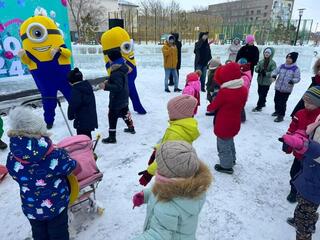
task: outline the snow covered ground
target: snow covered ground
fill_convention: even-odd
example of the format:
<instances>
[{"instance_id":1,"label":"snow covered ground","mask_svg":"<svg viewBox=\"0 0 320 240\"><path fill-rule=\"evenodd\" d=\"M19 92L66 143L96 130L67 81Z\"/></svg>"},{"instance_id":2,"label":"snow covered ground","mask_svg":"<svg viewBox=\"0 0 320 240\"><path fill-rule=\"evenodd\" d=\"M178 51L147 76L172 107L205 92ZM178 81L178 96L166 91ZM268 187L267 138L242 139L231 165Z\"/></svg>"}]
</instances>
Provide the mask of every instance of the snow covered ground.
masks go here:
<instances>
[{"instance_id":1,"label":"snow covered ground","mask_svg":"<svg viewBox=\"0 0 320 240\"><path fill-rule=\"evenodd\" d=\"M206 202L200 216L197 234L197 240L290 240L295 239L295 230L286 224L286 218L292 216L295 205L290 204L285 200L289 190L289 171L293 157L284 154L281 150L281 145L277 140L286 130L289 124L289 116L281 123L274 123L272 117L274 92L272 88L268 97L267 107L260 113L252 113L251 109L255 106L257 99L257 84L254 78L247 106L247 122L243 124L240 133L235 139L237 152L237 162L234 175L231 176L215 172L213 167L218 161L215 136L212 131L212 117L204 116L206 105L205 94L201 94L202 100L199 112L196 118L199 122L201 136L194 144L200 158L208 164L213 173L215 180L208 194ZM107 145L99 144L97 150L99 167L104 174L104 180L100 183L97 193L98 201L106 208L102 217L91 213L81 212L75 213L75 218L71 224L73 239L85 240L89 239L96 240L114 239L121 240L128 240L141 233L146 211L146 206L132 210L131 196L142 188L138 183L138 172L145 169L152 147L162 136L167 126L167 119L166 104L169 99L179 94L173 93L168 94L163 91L163 69L159 67L152 67L140 68L136 83L142 101L149 114L144 116L133 114L133 118L137 131L136 135L128 135L121 131L125 126L123 122L119 120L117 136L118 143L114 145ZM0 186L0 203L1 207L0 222L1 239L12 240L21 240L31 235L29 223L21 211L18 185L8 176ZM106 92L100 91L96 93L97 108L99 117L99 130L95 133L101 133L104 138L107 134L107 108L108 96ZM302 80L295 88L289 100L288 112L289 114L310 83L311 74L305 71L302 75ZM52 132L54 141L58 141L67 136L68 132L61 115L57 108L57 118ZM184 79L187 73L192 71L192 67L184 67L181 71L180 86L184 86ZM5 164L7 152L0 152L0 163ZM318 230L313 239L320 239L320 230ZM4 116L5 127L9 118ZM42 110L37 108L36 112L40 114ZM66 110L65 102L62 107ZM6 135L3 139L8 142Z\"/></svg>"}]
</instances>

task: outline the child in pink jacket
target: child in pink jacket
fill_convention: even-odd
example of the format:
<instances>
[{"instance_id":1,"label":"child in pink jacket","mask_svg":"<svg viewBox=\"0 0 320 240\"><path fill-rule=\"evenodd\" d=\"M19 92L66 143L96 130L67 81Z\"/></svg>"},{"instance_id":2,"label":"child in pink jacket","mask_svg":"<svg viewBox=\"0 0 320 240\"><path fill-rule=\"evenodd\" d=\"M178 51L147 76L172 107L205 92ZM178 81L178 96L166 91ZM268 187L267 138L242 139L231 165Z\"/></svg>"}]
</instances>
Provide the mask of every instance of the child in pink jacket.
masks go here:
<instances>
[{"instance_id":1,"label":"child in pink jacket","mask_svg":"<svg viewBox=\"0 0 320 240\"><path fill-rule=\"evenodd\" d=\"M198 102L197 106L194 111L194 115L196 115L198 107L199 105L200 107L200 94L201 84L200 79L201 73L200 71L196 71L196 72L189 73L186 78L186 84L184 89L183 90L182 94L192 96L196 98Z\"/></svg>"}]
</instances>

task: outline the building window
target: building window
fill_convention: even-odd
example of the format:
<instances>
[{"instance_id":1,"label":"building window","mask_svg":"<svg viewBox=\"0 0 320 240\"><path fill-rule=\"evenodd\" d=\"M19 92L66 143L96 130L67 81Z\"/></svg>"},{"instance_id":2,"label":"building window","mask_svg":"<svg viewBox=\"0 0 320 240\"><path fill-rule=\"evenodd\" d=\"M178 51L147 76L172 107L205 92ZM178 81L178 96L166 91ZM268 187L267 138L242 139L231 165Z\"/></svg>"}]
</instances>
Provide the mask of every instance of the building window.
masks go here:
<instances>
[{"instance_id":1,"label":"building window","mask_svg":"<svg viewBox=\"0 0 320 240\"><path fill-rule=\"evenodd\" d=\"M249 15L249 10L248 11L247 9L246 14Z\"/></svg>"},{"instance_id":2,"label":"building window","mask_svg":"<svg viewBox=\"0 0 320 240\"><path fill-rule=\"evenodd\" d=\"M253 17L250 17L250 21L253 21Z\"/></svg>"},{"instance_id":3,"label":"building window","mask_svg":"<svg viewBox=\"0 0 320 240\"><path fill-rule=\"evenodd\" d=\"M255 17L257 18L254 20L258 21L259 19L259 17Z\"/></svg>"},{"instance_id":4,"label":"building window","mask_svg":"<svg viewBox=\"0 0 320 240\"><path fill-rule=\"evenodd\" d=\"M253 9L252 11L251 9L251 15L255 14L254 13Z\"/></svg>"},{"instance_id":5,"label":"building window","mask_svg":"<svg viewBox=\"0 0 320 240\"><path fill-rule=\"evenodd\" d=\"M261 10L257 10L257 14L260 15L261 14Z\"/></svg>"},{"instance_id":6,"label":"building window","mask_svg":"<svg viewBox=\"0 0 320 240\"><path fill-rule=\"evenodd\" d=\"M264 13L263 16L266 17L267 17L267 13Z\"/></svg>"},{"instance_id":7,"label":"building window","mask_svg":"<svg viewBox=\"0 0 320 240\"><path fill-rule=\"evenodd\" d=\"M265 9L268 9L268 5L265 5Z\"/></svg>"}]
</instances>

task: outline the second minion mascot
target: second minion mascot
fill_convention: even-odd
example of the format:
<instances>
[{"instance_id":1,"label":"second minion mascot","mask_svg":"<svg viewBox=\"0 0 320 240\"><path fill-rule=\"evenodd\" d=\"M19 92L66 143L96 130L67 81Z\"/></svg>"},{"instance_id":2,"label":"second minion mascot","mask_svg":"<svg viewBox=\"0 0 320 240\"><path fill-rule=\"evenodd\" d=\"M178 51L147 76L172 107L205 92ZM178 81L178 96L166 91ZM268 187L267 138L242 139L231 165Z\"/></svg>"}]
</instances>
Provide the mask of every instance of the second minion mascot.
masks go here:
<instances>
[{"instance_id":1,"label":"second minion mascot","mask_svg":"<svg viewBox=\"0 0 320 240\"><path fill-rule=\"evenodd\" d=\"M140 114L146 114L146 110L143 107L140 101L138 93L135 86L135 80L137 76L136 61L135 63L133 48L133 40L129 36L125 29L118 27L114 27L103 34L101 38L101 42L103 50L105 62L106 62L106 69L110 75L110 62L107 53L113 49L117 49L121 50L122 55L126 62L126 63L130 69L128 75L129 95L133 105L134 110Z\"/></svg>"},{"instance_id":2,"label":"second minion mascot","mask_svg":"<svg viewBox=\"0 0 320 240\"><path fill-rule=\"evenodd\" d=\"M22 42L22 48L18 54L22 62L27 65L41 94L44 111L44 118L48 129L52 128L54 122L55 110L57 103L56 99L58 90L63 94L67 101L69 101L71 94L71 87L67 80L67 75L71 68L71 52L65 45L62 32L58 28L53 20L46 16L33 16L24 21L20 29L20 35Z\"/></svg>"}]
</instances>

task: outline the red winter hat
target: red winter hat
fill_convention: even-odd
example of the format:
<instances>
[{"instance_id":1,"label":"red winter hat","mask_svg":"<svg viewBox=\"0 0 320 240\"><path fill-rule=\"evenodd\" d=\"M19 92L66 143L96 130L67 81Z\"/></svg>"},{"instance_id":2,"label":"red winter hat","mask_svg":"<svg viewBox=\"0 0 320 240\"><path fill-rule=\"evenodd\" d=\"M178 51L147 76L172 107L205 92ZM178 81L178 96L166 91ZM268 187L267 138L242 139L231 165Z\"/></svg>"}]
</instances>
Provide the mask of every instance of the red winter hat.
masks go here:
<instances>
[{"instance_id":1,"label":"red winter hat","mask_svg":"<svg viewBox=\"0 0 320 240\"><path fill-rule=\"evenodd\" d=\"M199 75L195 72L191 72L193 73L189 73L186 78L187 82L196 81L200 80L199 79Z\"/></svg>"},{"instance_id":2,"label":"red winter hat","mask_svg":"<svg viewBox=\"0 0 320 240\"><path fill-rule=\"evenodd\" d=\"M240 66L238 63L232 62L217 68L217 69L214 76L215 81L220 85L221 85L226 82L238 79L242 78L241 77L241 73Z\"/></svg>"},{"instance_id":3,"label":"red winter hat","mask_svg":"<svg viewBox=\"0 0 320 240\"><path fill-rule=\"evenodd\" d=\"M192 96L188 95L182 95L175 97L168 101L167 108L170 120L176 120L185 118L189 118L193 117L194 113L194 110L198 103L197 99Z\"/></svg>"}]
</instances>

